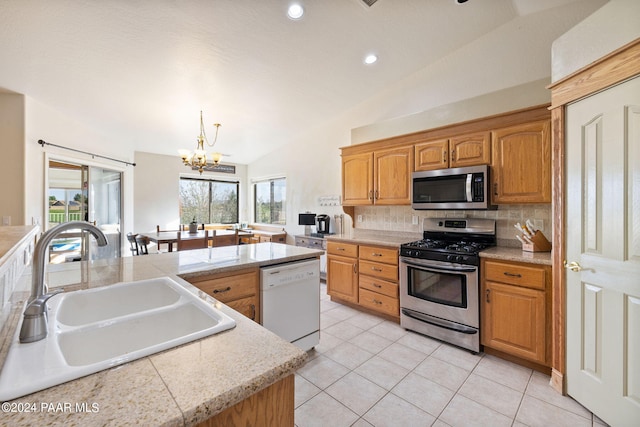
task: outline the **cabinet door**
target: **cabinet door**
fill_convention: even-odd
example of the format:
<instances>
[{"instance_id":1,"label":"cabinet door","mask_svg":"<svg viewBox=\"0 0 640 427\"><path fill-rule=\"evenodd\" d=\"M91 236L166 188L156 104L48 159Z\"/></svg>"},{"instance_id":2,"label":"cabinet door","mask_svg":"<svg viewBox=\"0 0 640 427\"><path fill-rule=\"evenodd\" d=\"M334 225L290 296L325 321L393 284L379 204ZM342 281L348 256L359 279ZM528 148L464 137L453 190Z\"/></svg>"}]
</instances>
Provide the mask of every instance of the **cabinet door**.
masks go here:
<instances>
[{"instance_id":1,"label":"cabinet door","mask_svg":"<svg viewBox=\"0 0 640 427\"><path fill-rule=\"evenodd\" d=\"M382 205L407 205L411 204L411 192L413 164L413 157L414 149L412 145L405 147L374 152L374 203Z\"/></svg>"},{"instance_id":2,"label":"cabinet door","mask_svg":"<svg viewBox=\"0 0 640 427\"><path fill-rule=\"evenodd\" d=\"M259 301L257 296L243 298L228 302L225 304L227 305L255 322L260 323Z\"/></svg>"},{"instance_id":3,"label":"cabinet door","mask_svg":"<svg viewBox=\"0 0 640 427\"><path fill-rule=\"evenodd\" d=\"M551 168L550 121L542 121L497 130L492 132L492 200L494 204L515 203L551 203Z\"/></svg>"},{"instance_id":4,"label":"cabinet door","mask_svg":"<svg viewBox=\"0 0 640 427\"><path fill-rule=\"evenodd\" d=\"M491 160L490 151L491 153L490 136L490 132L481 132L477 133L464 135L449 139L450 159L450 167L458 167L479 165L486 164L490 164Z\"/></svg>"},{"instance_id":5,"label":"cabinet door","mask_svg":"<svg viewBox=\"0 0 640 427\"><path fill-rule=\"evenodd\" d=\"M414 148L415 152L415 171L420 171L433 170L447 168L449 164L449 155L448 151L449 143L447 139L435 140L416 144Z\"/></svg>"},{"instance_id":6,"label":"cabinet door","mask_svg":"<svg viewBox=\"0 0 640 427\"><path fill-rule=\"evenodd\" d=\"M373 153L365 153L363 154L347 155L342 157L342 189L343 205L351 206L354 205L367 205L373 203Z\"/></svg>"},{"instance_id":7,"label":"cabinet door","mask_svg":"<svg viewBox=\"0 0 640 427\"><path fill-rule=\"evenodd\" d=\"M327 291L329 295L351 302L358 303L357 260L352 258L333 256L327 256Z\"/></svg>"},{"instance_id":8,"label":"cabinet door","mask_svg":"<svg viewBox=\"0 0 640 427\"><path fill-rule=\"evenodd\" d=\"M484 292L482 334L482 344L489 347L526 359L546 365L546 327L545 304L545 292L521 287L488 281L486 281L483 287Z\"/></svg>"}]
</instances>

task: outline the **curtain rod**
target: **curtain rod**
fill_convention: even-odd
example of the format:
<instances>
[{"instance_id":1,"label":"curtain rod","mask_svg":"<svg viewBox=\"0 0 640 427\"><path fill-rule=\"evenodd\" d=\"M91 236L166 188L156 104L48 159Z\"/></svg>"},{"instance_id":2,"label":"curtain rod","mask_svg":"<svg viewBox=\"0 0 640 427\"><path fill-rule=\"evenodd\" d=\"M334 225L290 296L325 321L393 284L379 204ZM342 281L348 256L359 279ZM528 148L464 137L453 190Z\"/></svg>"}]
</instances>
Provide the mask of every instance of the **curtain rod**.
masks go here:
<instances>
[{"instance_id":1,"label":"curtain rod","mask_svg":"<svg viewBox=\"0 0 640 427\"><path fill-rule=\"evenodd\" d=\"M79 150L72 148L62 146L44 141L44 140L40 139L37 143L41 145L44 148L45 145L49 145L55 147L80 153L88 155L113 161L123 163L126 165L136 166L136 163L132 163L125 161L92 153Z\"/></svg>"}]
</instances>

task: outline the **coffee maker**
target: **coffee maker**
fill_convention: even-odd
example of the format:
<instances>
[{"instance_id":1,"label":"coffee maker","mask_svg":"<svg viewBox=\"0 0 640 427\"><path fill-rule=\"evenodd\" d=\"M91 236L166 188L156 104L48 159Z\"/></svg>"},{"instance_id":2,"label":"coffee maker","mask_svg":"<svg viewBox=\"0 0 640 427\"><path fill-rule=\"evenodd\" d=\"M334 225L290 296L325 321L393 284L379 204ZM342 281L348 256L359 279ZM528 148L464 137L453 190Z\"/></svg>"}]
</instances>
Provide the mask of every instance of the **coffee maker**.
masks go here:
<instances>
[{"instance_id":1,"label":"coffee maker","mask_svg":"<svg viewBox=\"0 0 640 427\"><path fill-rule=\"evenodd\" d=\"M316 216L317 226L317 233L320 234L330 234L330 216L326 214L321 214Z\"/></svg>"}]
</instances>

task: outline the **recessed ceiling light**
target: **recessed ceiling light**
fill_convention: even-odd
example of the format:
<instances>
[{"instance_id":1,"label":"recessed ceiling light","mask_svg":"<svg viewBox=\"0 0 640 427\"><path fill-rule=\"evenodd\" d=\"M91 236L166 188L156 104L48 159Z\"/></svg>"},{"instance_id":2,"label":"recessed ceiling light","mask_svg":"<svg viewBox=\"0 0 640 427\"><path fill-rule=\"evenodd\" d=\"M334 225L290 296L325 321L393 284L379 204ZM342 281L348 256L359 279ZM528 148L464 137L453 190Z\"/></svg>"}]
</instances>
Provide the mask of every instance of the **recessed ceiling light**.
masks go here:
<instances>
[{"instance_id":1,"label":"recessed ceiling light","mask_svg":"<svg viewBox=\"0 0 640 427\"><path fill-rule=\"evenodd\" d=\"M304 11L303 7L299 4L298 3L294 3L290 5L288 9L287 14L289 18L295 20L299 19L303 16L304 12Z\"/></svg>"},{"instance_id":2,"label":"recessed ceiling light","mask_svg":"<svg viewBox=\"0 0 640 427\"><path fill-rule=\"evenodd\" d=\"M370 65L376 62L378 59L377 55L373 54L370 54L365 57L364 62L365 64Z\"/></svg>"}]
</instances>

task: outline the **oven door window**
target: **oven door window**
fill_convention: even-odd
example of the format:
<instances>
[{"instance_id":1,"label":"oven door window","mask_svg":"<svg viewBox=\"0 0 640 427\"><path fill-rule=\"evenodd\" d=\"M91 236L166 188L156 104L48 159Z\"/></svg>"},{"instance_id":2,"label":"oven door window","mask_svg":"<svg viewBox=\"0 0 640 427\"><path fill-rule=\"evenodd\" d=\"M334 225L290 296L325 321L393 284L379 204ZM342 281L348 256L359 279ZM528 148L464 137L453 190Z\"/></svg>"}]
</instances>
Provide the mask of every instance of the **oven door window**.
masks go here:
<instances>
[{"instance_id":1,"label":"oven door window","mask_svg":"<svg viewBox=\"0 0 640 427\"><path fill-rule=\"evenodd\" d=\"M461 308L467 308L467 278L465 274L460 274L444 272L438 272L410 267L408 267L408 293L410 296L435 303Z\"/></svg>"}]
</instances>

